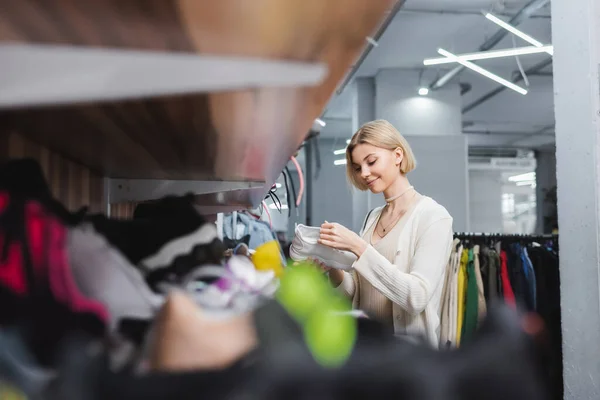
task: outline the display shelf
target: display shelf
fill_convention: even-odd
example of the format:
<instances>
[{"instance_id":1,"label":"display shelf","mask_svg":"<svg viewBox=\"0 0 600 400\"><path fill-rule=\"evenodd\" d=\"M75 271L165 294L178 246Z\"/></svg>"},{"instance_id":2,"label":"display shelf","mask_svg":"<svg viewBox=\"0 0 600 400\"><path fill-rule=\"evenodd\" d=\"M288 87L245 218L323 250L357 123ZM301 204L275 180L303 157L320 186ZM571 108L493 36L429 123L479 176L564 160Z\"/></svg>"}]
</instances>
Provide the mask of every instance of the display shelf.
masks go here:
<instances>
[{"instance_id":1,"label":"display shelf","mask_svg":"<svg viewBox=\"0 0 600 400\"><path fill-rule=\"evenodd\" d=\"M100 49L69 46L0 44L0 59L2 63L2 73L0 77L0 109L7 109L48 105L72 104L133 99L171 95L179 95L274 87L297 87L318 85L326 76L326 66L318 63L287 62L241 57L188 54L168 52Z\"/></svg>"},{"instance_id":2,"label":"display shelf","mask_svg":"<svg viewBox=\"0 0 600 400\"><path fill-rule=\"evenodd\" d=\"M33 67L23 62L23 73L46 66L48 85L54 87L52 101L43 101L27 92L22 107L0 110L0 136L16 132L105 176L126 179L186 180L242 182L266 182L262 189L227 189L222 196L202 195L204 207L222 207L222 199L232 205L258 202L303 140L338 84L366 44L365 38L375 30L393 4L394 0L252 0L104 0L100 2L82 2L75 0L0 0L0 44L23 50L67 49L70 56L93 56L97 69L86 61L90 71L97 72L116 64L114 55L129 57L135 54L158 58L173 70L173 75L158 84L161 69L140 66L140 77L148 80L147 88L135 75L117 88L102 93L101 86L86 85L85 73L73 77L74 82L54 80L58 65L49 62ZM235 85L220 85L217 79L211 81L210 93L202 93L209 85L172 60L198 62L207 56L243 58ZM284 82L263 74L249 85L241 65L249 58L285 68L300 68L302 77L294 80L288 75ZM71 59L71 70L75 71L84 62ZM59 105L56 101L62 84L65 88ZM10 99L3 97L4 107L10 106ZM43 80L31 78L39 88ZM225 190L217 184L211 190Z\"/></svg>"}]
</instances>

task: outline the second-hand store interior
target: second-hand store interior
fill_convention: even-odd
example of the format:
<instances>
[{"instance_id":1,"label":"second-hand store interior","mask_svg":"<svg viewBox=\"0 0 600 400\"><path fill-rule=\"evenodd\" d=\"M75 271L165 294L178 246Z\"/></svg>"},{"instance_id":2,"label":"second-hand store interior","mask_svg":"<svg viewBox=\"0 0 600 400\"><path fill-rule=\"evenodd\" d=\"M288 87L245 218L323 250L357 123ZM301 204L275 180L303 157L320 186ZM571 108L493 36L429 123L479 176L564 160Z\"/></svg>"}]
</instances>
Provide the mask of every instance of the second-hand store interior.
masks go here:
<instances>
[{"instance_id":1,"label":"second-hand store interior","mask_svg":"<svg viewBox=\"0 0 600 400\"><path fill-rule=\"evenodd\" d=\"M0 0L0 299L5 306L0 315L0 397L39 400L167 399L390 398L415 399L595 399L599 397L600 287L599 129L600 123L600 3L566 0L129 0L80 3L74 0ZM365 252L335 246L335 257L354 252L352 263L337 284L323 258L322 239L302 239L303 232L342 229L348 238L364 238L373 211L379 209L373 232L391 203L385 191L357 190L348 176L359 172L352 152L369 142L354 141L367 124L385 119L407 140L417 164L406 176L413 190L443 206L453 224L441 278L433 287L409 266L396 266L437 306L419 312L393 297L386 300L395 335L435 316L435 347L386 334L356 293L348 300L340 293L366 277L374 291L387 292L361 268L373 268L375 279L397 276L360 263ZM327 273L312 274L297 265L316 260ZM402 260L404 249L395 249L393 257ZM300 261L295 253L315 251Z\"/></svg>"}]
</instances>

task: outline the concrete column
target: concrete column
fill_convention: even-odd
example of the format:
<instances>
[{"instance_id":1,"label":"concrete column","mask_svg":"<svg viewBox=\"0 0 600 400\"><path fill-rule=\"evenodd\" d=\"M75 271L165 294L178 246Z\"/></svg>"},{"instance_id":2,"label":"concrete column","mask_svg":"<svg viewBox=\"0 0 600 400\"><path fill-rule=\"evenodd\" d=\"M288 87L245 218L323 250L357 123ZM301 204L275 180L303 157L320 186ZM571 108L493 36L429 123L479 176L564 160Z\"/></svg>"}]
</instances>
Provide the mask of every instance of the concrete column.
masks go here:
<instances>
[{"instance_id":1,"label":"concrete column","mask_svg":"<svg viewBox=\"0 0 600 400\"><path fill-rule=\"evenodd\" d=\"M353 89L352 132L355 132L364 124L375 119L375 103L376 99L375 86L375 79L370 78L356 78ZM374 205L372 199L374 196L368 191L362 192L354 188L352 190L352 229L358 233L362 227L365 217L370 210L378 205Z\"/></svg>"},{"instance_id":2,"label":"concrete column","mask_svg":"<svg viewBox=\"0 0 600 400\"><path fill-rule=\"evenodd\" d=\"M396 69L386 69L379 72L375 79L375 117L388 120L406 137L414 151L417 162L417 169L409 174L410 181L420 192L433 198L448 209L454 220L454 231L469 231L469 222L468 149L466 139L462 132L462 119L460 89L457 83L452 83L439 90L430 92L428 96L419 96L418 90L422 82L419 82L419 71Z\"/></svg>"},{"instance_id":3,"label":"concrete column","mask_svg":"<svg viewBox=\"0 0 600 400\"><path fill-rule=\"evenodd\" d=\"M600 76L599 72L600 54L600 2L592 0L553 0L552 5L552 32L554 49L554 77L558 203L558 216L560 235L560 261L565 399L600 399L600 259L599 255L600 205L599 191L600 185L600 142L598 138L600 134Z\"/></svg>"}]
</instances>

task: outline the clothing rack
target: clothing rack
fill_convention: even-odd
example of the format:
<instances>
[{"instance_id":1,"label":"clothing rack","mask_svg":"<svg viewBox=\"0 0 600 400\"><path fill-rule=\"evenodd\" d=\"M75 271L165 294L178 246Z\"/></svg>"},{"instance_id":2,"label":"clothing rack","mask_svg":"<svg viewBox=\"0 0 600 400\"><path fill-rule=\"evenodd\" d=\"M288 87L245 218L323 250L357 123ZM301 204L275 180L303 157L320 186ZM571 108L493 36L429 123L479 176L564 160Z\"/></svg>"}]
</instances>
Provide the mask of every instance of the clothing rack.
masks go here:
<instances>
[{"instance_id":1,"label":"clothing rack","mask_svg":"<svg viewBox=\"0 0 600 400\"><path fill-rule=\"evenodd\" d=\"M558 234L513 234L491 233L465 232L454 232L454 238L459 239L472 239L477 238L488 239L509 240L532 241L558 240Z\"/></svg>"}]
</instances>

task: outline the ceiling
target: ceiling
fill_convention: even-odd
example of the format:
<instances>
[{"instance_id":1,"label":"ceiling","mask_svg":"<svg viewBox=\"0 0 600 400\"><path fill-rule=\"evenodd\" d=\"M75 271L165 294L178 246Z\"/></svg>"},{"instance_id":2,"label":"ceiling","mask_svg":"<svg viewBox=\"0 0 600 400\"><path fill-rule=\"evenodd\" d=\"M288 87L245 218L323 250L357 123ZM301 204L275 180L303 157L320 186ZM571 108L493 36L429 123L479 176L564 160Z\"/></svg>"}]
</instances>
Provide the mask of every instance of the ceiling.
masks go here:
<instances>
[{"instance_id":1,"label":"ceiling","mask_svg":"<svg viewBox=\"0 0 600 400\"><path fill-rule=\"evenodd\" d=\"M482 11L492 11L496 14L508 18L516 14L530 0L509 0L501 1L479 0L408 0L396 15L360 67L355 76L362 77L374 77L383 68L423 69L423 81L430 83L446 71L438 67L423 67L423 59L437 56L437 50L440 46L454 53L467 53L476 51L483 42L498 31L498 27L483 17ZM463 115L464 134L468 134L470 146L490 146L539 148L554 145L554 135L553 88L550 64L541 75L529 76L529 93L525 96L506 90ZM324 114L329 126L323 132L323 136L338 136L348 130L347 136L351 136L352 94L349 84L342 93L330 101ZM519 25L519 29L527 33L543 43L551 43L550 7L546 6ZM470 84L472 89L462 97L462 108L498 87L496 83L467 69L456 78L459 82ZM478 62L482 67L509 79L518 68L516 58L503 58ZM524 41L509 34L493 49L502 49L527 45ZM520 60L525 70L549 57L544 54L521 56Z\"/></svg>"}]
</instances>

